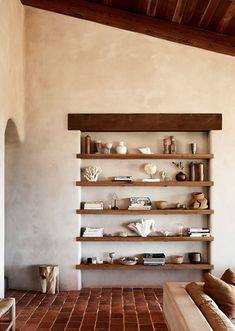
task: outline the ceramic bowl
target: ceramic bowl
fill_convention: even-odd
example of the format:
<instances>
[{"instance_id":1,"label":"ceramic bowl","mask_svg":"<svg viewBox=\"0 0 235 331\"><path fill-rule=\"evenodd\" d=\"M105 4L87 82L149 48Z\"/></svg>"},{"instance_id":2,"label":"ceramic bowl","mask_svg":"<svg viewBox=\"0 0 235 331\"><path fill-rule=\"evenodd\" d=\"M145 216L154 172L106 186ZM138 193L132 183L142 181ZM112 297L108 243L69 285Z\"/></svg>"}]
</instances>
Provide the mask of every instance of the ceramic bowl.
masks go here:
<instances>
[{"instance_id":1,"label":"ceramic bowl","mask_svg":"<svg viewBox=\"0 0 235 331\"><path fill-rule=\"evenodd\" d=\"M121 264L125 265L130 266L137 264L138 260L138 258L136 257L126 257L122 258L119 260Z\"/></svg>"},{"instance_id":2,"label":"ceramic bowl","mask_svg":"<svg viewBox=\"0 0 235 331\"><path fill-rule=\"evenodd\" d=\"M156 201L155 205L156 203L156 208L159 209L166 209L167 207L167 201Z\"/></svg>"},{"instance_id":3,"label":"ceramic bowl","mask_svg":"<svg viewBox=\"0 0 235 331\"><path fill-rule=\"evenodd\" d=\"M183 256L178 255L174 255L170 257L170 259L171 263L178 264L184 263L183 262Z\"/></svg>"}]
</instances>

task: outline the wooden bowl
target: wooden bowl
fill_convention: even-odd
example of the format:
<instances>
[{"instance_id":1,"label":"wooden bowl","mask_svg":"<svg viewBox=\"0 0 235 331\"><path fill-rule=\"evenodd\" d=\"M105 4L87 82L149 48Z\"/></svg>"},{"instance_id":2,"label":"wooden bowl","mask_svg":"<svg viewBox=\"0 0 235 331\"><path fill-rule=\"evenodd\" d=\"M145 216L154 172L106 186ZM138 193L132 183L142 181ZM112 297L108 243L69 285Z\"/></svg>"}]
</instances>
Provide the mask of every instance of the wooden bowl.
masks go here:
<instances>
[{"instance_id":1,"label":"wooden bowl","mask_svg":"<svg viewBox=\"0 0 235 331\"><path fill-rule=\"evenodd\" d=\"M183 256L178 255L174 255L170 257L171 263L178 264L184 263L183 262Z\"/></svg>"}]
</instances>

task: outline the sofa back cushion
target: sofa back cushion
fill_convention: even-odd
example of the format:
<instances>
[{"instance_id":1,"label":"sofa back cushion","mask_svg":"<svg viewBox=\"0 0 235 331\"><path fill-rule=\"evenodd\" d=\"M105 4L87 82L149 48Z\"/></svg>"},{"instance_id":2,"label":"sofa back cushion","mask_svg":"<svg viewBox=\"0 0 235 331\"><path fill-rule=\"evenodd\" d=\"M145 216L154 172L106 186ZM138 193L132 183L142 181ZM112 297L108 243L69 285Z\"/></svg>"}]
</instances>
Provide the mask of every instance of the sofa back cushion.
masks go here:
<instances>
[{"instance_id":1,"label":"sofa back cushion","mask_svg":"<svg viewBox=\"0 0 235 331\"><path fill-rule=\"evenodd\" d=\"M205 280L204 289L205 293L209 295L216 303L219 307L230 319L235 318L235 286L227 283L207 272L204 276L204 282Z\"/></svg>"},{"instance_id":2,"label":"sofa back cushion","mask_svg":"<svg viewBox=\"0 0 235 331\"><path fill-rule=\"evenodd\" d=\"M193 282L186 285L186 289L189 294L195 303L201 311L214 331L235 331L235 327L233 324L226 316L218 307L214 301L206 294L204 292L204 288L203 284L200 284Z\"/></svg>"},{"instance_id":3,"label":"sofa back cushion","mask_svg":"<svg viewBox=\"0 0 235 331\"><path fill-rule=\"evenodd\" d=\"M235 285L235 271L234 273L231 269L227 269L222 276L221 279L222 280L229 284Z\"/></svg>"}]
</instances>

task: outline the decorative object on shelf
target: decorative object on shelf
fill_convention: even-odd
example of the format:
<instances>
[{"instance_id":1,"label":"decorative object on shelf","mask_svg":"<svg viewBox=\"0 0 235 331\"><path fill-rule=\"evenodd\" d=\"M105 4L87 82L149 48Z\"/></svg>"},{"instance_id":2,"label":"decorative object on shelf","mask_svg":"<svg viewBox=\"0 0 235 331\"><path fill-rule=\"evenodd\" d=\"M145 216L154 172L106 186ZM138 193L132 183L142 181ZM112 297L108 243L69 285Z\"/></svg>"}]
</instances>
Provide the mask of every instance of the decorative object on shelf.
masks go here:
<instances>
[{"instance_id":1,"label":"decorative object on shelf","mask_svg":"<svg viewBox=\"0 0 235 331\"><path fill-rule=\"evenodd\" d=\"M132 182L132 176L116 176L112 178L112 181L121 182Z\"/></svg>"},{"instance_id":2,"label":"decorative object on shelf","mask_svg":"<svg viewBox=\"0 0 235 331\"><path fill-rule=\"evenodd\" d=\"M119 232L119 236L122 237L127 237L128 236L127 232Z\"/></svg>"},{"instance_id":3,"label":"decorative object on shelf","mask_svg":"<svg viewBox=\"0 0 235 331\"><path fill-rule=\"evenodd\" d=\"M179 181L186 181L187 179L187 178L186 174L181 171L180 172L176 174L176 180ZM173 160L172 164L177 168L183 170L184 168L183 162L179 161L181 162L174 162Z\"/></svg>"},{"instance_id":4,"label":"decorative object on shelf","mask_svg":"<svg viewBox=\"0 0 235 331\"><path fill-rule=\"evenodd\" d=\"M93 258L89 257L87 259L87 264L91 264L92 263L92 259Z\"/></svg>"},{"instance_id":5,"label":"decorative object on shelf","mask_svg":"<svg viewBox=\"0 0 235 331\"><path fill-rule=\"evenodd\" d=\"M139 235L143 237L147 237L149 234L155 230L155 220L151 219L147 220L142 219L141 222L137 222L128 224L128 227L132 230L134 231Z\"/></svg>"},{"instance_id":6,"label":"decorative object on shelf","mask_svg":"<svg viewBox=\"0 0 235 331\"><path fill-rule=\"evenodd\" d=\"M155 175L157 171L157 166L155 164L151 163L148 163L144 165L144 170L146 174L150 176L151 177L147 179L143 179L143 181L160 181L160 179L158 178L154 179L153 177L154 173Z\"/></svg>"},{"instance_id":7,"label":"decorative object on shelf","mask_svg":"<svg viewBox=\"0 0 235 331\"><path fill-rule=\"evenodd\" d=\"M156 208L159 209L167 209L167 201L156 201L155 204L156 204Z\"/></svg>"},{"instance_id":8,"label":"decorative object on shelf","mask_svg":"<svg viewBox=\"0 0 235 331\"><path fill-rule=\"evenodd\" d=\"M201 161L199 164L198 162L198 180L200 181L204 181L204 165Z\"/></svg>"},{"instance_id":9,"label":"decorative object on shelf","mask_svg":"<svg viewBox=\"0 0 235 331\"><path fill-rule=\"evenodd\" d=\"M183 203L177 203L175 207L177 209L186 209L186 205Z\"/></svg>"},{"instance_id":10,"label":"decorative object on shelf","mask_svg":"<svg viewBox=\"0 0 235 331\"><path fill-rule=\"evenodd\" d=\"M183 256L179 255L172 255L174 256L170 256L170 259L171 263L176 264L182 264L183 262Z\"/></svg>"},{"instance_id":11,"label":"decorative object on shelf","mask_svg":"<svg viewBox=\"0 0 235 331\"><path fill-rule=\"evenodd\" d=\"M172 232L168 231L162 231L163 235L166 236L171 236L172 234Z\"/></svg>"},{"instance_id":12,"label":"decorative object on shelf","mask_svg":"<svg viewBox=\"0 0 235 331\"><path fill-rule=\"evenodd\" d=\"M139 153L146 154L154 154L152 153L150 148L146 146L147 147L142 147L137 149L141 152Z\"/></svg>"},{"instance_id":13,"label":"decorative object on shelf","mask_svg":"<svg viewBox=\"0 0 235 331\"><path fill-rule=\"evenodd\" d=\"M122 141L120 142L119 143L119 144L116 148L116 150L117 154L126 154L127 152L127 145L126 147L123 141Z\"/></svg>"},{"instance_id":14,"label":"decorative object on shelf","mask_svg":"<svg viewBox=\"0 0 235 331\"><path fill-rule=\"evenodd\" d=\"M195 143L190 143L190 149L192 154L196 154L197 150L197 144Z\"/></svg>"},{"instance_id":15,"label":"decorative object on shelf","mask_svg":"<svg viewBox=\"0 0 235 331\"><path fill-rule=\"evenodd\" d=\"M103 210L104 208L104 203L101 201L96 201L94 202L83 202L82 204L82 208L85 210Z\"/></svg>"},{"instance_id":16,"label":"decorative object on shelf","mask_svg":"<svg viewBox=\"0 0 235 331\"><path fill-rule=\"evenodd\" d=\"M115 252L110 252L109 254L110 260L110 264L114 264L114 262Z\"/></svg>"},{"instance_id":17,"label":"decorative object on shelf","mask_svg":"<svg viewBox=\"0 0 235 331\"><path fill-rule=\"evenodd\" d=\"M98 141L95 141L96 153L101 154L102 152L102 142L100 140L96 140Z\"/></svg>"},{"instance_id":18,"label":"decorative object on shelf","mask_svg":"<svg viewBox=\"0 0 235 331\"><path fill-rule=\"evenodd\" d=\"M131 197L130 200L130 204L128 208L128 210L151 210L151 201L149 197Z\"/></svg>"},{"instance_id":19,"label":"decorative object on shelf","mask_svg":"<svg viewBox=\"0 0 235 331\"><path fill-rule=\"evenodd\" d=\"M195 181L196 179L196 163L192 162L190 162L189 167L189 180L191 181Z\"/></svg>"},{"instance_id":20,"label":"decorative object on shelf","mask_svg":"<svg viewBox=\"0 0 235 331\"><path fill-rule=\"evenodd\" d=\"M165 154L169 154L169 142L167 138L166 138L164 139L163 140L163 153Z\"/></svg>"},{"instance_id":21,"label":"decorative object on shelf","mask_svg":"<svg viewBox=\"0 0 235 331\"><path fill-rule=\"evenodd\" d=\"M82 229L82 237L103 237L104 235L104 228L89 227L85 227L83 228Z\"/></svg>"},{"instance_id":22,"label":"decorative object on shelf","mask_svg":"<svg viewBox=\"0 0 235 331\"><path fill-rule=\"evenodd\" d=\"M164 171L160 171L159 173L160 177L160 181L165 181L167 176L166 177L166 173Z\"/></svg>"},{"instance_id":23,"label":"decorative object on shelf","mask_svg":"<svg viewBox=\"0 0 235 331\"><path fill-rule=\"evenodd\" d=\"M87 181L92 182L92 181L96 181L98 180L98 176L102 173L102 169L100 167L96 166L89 166L84 169L84 177Z\"/></svg>"},{"instance_id":24,"label":"decorative object on shelf","mask_svg":"<svg viewBox=\"0 0 235 331\"><path fill-rule=\"evenodd\" d=\"M112 146L112 143L108 143L106 144L107 154L111 154L113 144Z\"/></svg>"},{"instance_id":25,"label":"decorative object on shelf","mask_svg":"<svg viewBox=\"0 0 235 331\"><path fill-rule=\"evenodd\" d=\"M86 137L85 135L85 154L90 154L91 152L91 138L88 134Z\"/></svg>"},{"instance_id":26,"label":"decorative object on shelf","mask_svg":"<svg viewBox=\"0 0 235 331\"><path fill-rule=\"evenodd\" d=\"M97 264L103 264L103 260L98 257L96 258Z\"/></svg>"},{"instance_id":27,"label":"decorative object on shelf","mask_svg":"<svg viewBox=\"0 0 235 331\"><path fill-rule=\"evenodd\" d=\"M201 253L199 252L191 252L189 253L188 254L188 255L190 263L197 264L201 263L202 261Z\"/></svg>"},{"instance_id":28,"label":"decorative object on shelf","mask_svg":"<svg viewBox=\"0 0 235 331\"><path fill-rule=\"evenodd\" d=\"M203 192L195 192L197 193L193 193L193 198L190 204L190 209L207 209L208 207L208 201Z\"/></svg>"},{"instance_id":29,"label":"decorative object on shelf","mask_svg":"<svg viewBox=\"0 0 235 331\"><path fill-rule=\"evenodd\" d=\"M114 210L118 210L119 208L117 206L117 199L118 197L116 193L113 193L112 198L112 205L111 209Z\"/></svg>"},{"instance_id":30,"label":"decorative object on shelf","mask_svg":"<svg viewBox=\"0 0 235 331\"><path fill-rule=\"evenodd\" d=\"M187 231L188 236L191 237L206 237L210 236L210 229L208 228L188 228Z\"/></svg>"},{"instance_id":31,"label":"decorative object on shelf","mask_svg":"<svg viewBox=\"0 0 235 331\"><path fill-rule=\"evenodd\" d=\"M182 237L183 235L183 224L181 223L177 223L176 225L177 227L176 231L176 235Z\"/></svg>"},{"instance_id":32,"label":"decorative object on shelf","mask_svg":"<svg viewBox=\"0 0 235 331\"><path fill-rule=\"evenodd\" d=\"M131 266L132 266L138 263L138 258L136 257L124 257L120 259L119 258L119 262L124 265Z\"/></svg>"},{"instance_id":33,"label":"decorative object on shelf","mask_svg":"<svg viewBox=\"0 0 235 331\"><path fill-rule=\"evenodd\" d=\"M176 154L176 144L174 136L170 136L170 143L169 150L170 154Z\"/></svg>"}]
</instances>

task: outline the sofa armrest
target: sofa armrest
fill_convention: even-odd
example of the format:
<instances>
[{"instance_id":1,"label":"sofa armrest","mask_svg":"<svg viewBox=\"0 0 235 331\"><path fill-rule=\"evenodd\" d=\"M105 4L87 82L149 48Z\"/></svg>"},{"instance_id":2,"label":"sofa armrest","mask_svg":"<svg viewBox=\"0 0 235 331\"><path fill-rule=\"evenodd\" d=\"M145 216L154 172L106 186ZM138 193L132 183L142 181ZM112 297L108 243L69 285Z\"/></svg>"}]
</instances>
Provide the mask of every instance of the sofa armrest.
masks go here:
<instances>
[{"instance_id":1,"label":"sofa armrest","mask_svg":"<svg viewBox=\"0 0 235 331\"><path fill-rule=\"evenodd\" d=\"M164 283L163 290L163 313L166 320L167 325L170 331L213 331L209 324L199 309L189 295L185 289L185 285L188 283L174 282Z\"/></svg>"}]
</instances>

